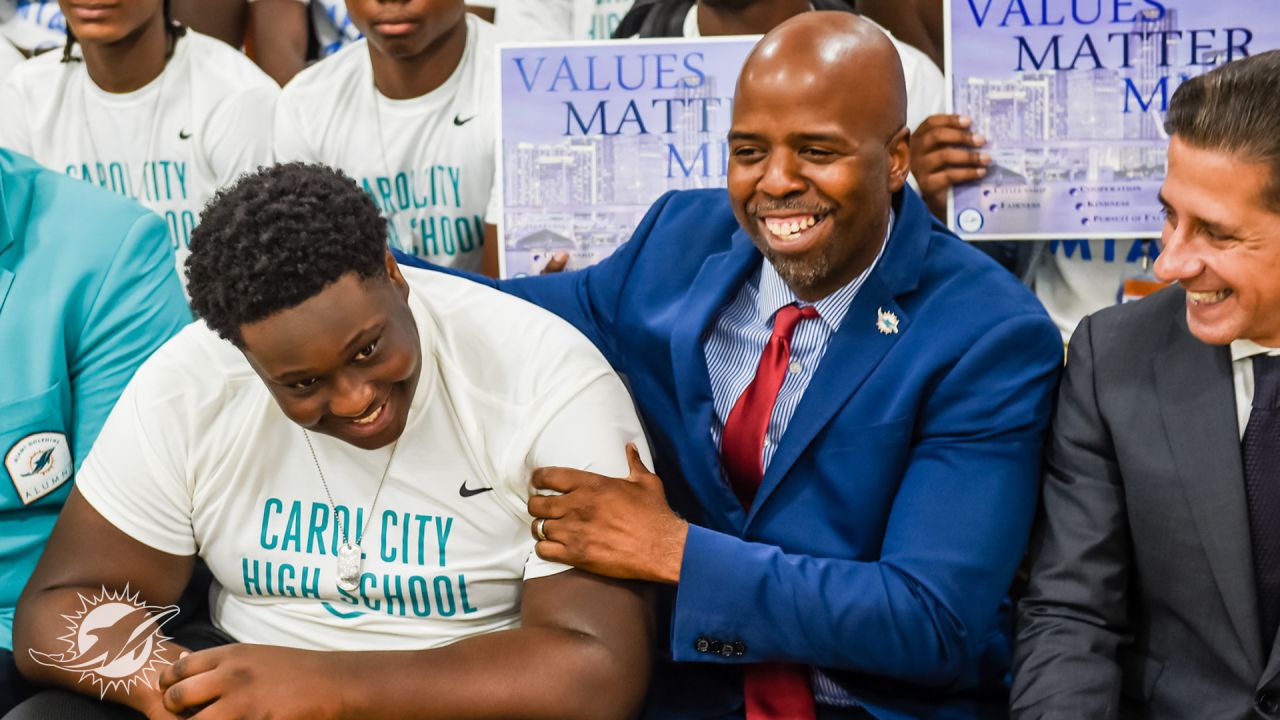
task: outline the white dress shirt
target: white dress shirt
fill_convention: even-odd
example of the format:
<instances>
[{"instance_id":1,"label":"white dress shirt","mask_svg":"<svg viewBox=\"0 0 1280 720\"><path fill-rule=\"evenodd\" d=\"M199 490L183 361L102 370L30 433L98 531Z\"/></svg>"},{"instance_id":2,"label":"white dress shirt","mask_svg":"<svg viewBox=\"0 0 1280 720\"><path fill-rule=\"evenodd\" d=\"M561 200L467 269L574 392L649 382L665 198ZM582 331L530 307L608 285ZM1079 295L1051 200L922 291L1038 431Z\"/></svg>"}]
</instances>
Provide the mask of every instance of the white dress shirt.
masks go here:
<instances>
[{"instance_id":1,"label":"white dress shirt","mask_svg":"<svg viewBox=\"0 0 1280 720\"><path fill-rule=\"evenodd\" d=\"M1254 388L1252 358L1257 355L1280 356L1280 348L1269 348L1248 340L1233 341L1230 346L1232 361L1232 372L1234 384L1239 433L1242 440L1251 413Z\"/></svg>"}]
</instances>

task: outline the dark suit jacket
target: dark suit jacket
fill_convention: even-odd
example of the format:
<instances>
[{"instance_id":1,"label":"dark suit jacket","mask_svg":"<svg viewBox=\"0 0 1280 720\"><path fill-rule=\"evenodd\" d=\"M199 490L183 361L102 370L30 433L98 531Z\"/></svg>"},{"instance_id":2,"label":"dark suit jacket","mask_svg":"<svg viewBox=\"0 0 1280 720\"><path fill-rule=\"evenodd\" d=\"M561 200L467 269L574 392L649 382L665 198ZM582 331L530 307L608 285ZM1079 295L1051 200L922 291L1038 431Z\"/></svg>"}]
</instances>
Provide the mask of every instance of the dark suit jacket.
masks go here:
<instances>
[{"instance_id":1,"label":"dark suit jacket","mask_svg":"<svg viewBox=\"0 0 1280 720\"><path fill-rule=\"evenodd\" d=\"M859 291L791 420L751 508L745 512L723 478L712 434L713 398L701 339L763 259L734 218L724 190L669 193L656 203L630 240L607 260L585 271L498 283L501 288L562 315L595 342L614 367L626 375L653 447L656 465L673 506L692 522L672 609L668 655L680 664L659 667L649 711L656 718L733 717L742 708L741 664L777 659L828 668L879 718L977 717L973 696L996 685L1002 715L1008 642L997 613L1024 548L1034 512L1042 440L1062 355L1061 337L1034 297L1009 274L933 222L920 199L908 189L897 198L897 221L882 258ZM897 317L897 332L878 331L876 319L886 312Z\"/></svg>"},{"instance_id":2,"label":"dark suit jacket","mask_svg":"<svg viewBox=\"0 0 1280 720\"><path fill-rule=\"evenodd\" d=\"M1020 604L1012 705L1014 718L1101 718L1134 717L1176 719L1275 717L1280 707L1280 657L1260 636L1229 348L1202 344L1187 330L1183 290L1171 287L1141 302L1104 310L1083 321L1073 337L1047 461L1042 510L1033 541L1033 570L1027 596ZM1255 705L1272 712L1254 715Z\"/></svg>"}]
</instances>

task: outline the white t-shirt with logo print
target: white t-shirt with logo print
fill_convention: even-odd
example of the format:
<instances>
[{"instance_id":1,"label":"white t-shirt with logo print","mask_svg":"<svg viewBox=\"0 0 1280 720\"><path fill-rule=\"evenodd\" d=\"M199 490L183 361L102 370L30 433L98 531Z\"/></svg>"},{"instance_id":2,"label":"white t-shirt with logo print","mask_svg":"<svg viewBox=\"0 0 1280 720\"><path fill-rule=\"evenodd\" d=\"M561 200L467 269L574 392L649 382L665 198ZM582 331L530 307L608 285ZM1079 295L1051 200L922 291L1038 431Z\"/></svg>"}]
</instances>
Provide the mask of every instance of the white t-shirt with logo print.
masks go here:
<instances>
[{"instance_id":1,"label":"white t-shirt with logo print","mask_svg":"<svg viewBox=\"0 0 1280 720\"><path fill-rule=\"evenodd\" d=\"M110 93L95 85L82 61L61 62L61 52L46 53L18 66L0 88L0 145L32 157L45 166L134 199L160 215L167 223L181 277L190 235L206 202L222 187L271 160L270 118L279 87L246 57L221 41L187 30L158 78L130 93Z\"/></svg>"},{"instance_id":2,"label":"white t-shirt with logo print","mask_svg":"<svg viewBox=\"0 0 1280 720\"><path fill-rule=\"evenodd\" d=\"M282 92L275 119L275 160L321 163L340 169L355 179L374 199L388 221L391 241L397 248L439 264L477 272L481 267L484 223L496 221L496 140L498 119L495 32L493 26L468 14L466 47L457 69L439 88L415 99L389 100L375 88L367 41L363 39L298 74Z\"/></svg>"},{"instance_id":3,"label":"white t-shirt with logo print","mask_svg":"<svg viewBox=\"0 0 1280 720\"><path fill-rule=\"evenodd\" d=\"M284 415L240 352L197 321L152 355L123 393L77 477L78 490L105 519L136 540L168 554L203 557L216 577L211 609L215 623L239 641L324 650L422 649L441 646L465 637L518 626L522 582L568 569L535 556L526 506L532 469L542 466L574 467L619 477L627 475L624 444L635 441L649 464L638 417L623 384L594 346L569 325L545 310L469 281L424 270L403 268L422 349L422 374L375 509L369 509L392 449L362 450L329 436L310 434L341 523L360 535L365 557L359 590L345 593L337 588L334 514L301 430Z\"/></svg>"}]
</instances>

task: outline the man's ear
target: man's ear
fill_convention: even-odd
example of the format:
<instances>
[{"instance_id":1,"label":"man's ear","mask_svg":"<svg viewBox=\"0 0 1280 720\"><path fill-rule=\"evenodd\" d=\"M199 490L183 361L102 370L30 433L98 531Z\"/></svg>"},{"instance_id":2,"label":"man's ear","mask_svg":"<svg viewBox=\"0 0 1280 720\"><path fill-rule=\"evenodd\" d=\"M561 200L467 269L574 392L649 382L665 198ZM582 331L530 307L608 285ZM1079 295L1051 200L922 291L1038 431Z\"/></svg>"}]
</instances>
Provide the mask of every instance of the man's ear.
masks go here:
<instances>
[{"instance_id":1,"label":"man's ear","mask_svg":"<svg viewBox=\"0 0 1280 720\"><path fill-rule=\"evenodd\" d=\"M385 254L385 261L388 275L392 283L397 289L403 299L407 299L409 291L408 284L401 273L400 268L393 255L389 247Z\"/></svg>"},{"instance_id":2,"label":"man's ear","mask_svg":"<svg viewBox=\"0 0 1280 720\"><path fill-rule=\"evenodd\" d=\"M910 129L904 125L889 142L887 147L889 154L889 186L892 193L896 193L901 190L906 183L910 170L910 150L909 146L910 134Z\"/></svg>"}]
</instances>

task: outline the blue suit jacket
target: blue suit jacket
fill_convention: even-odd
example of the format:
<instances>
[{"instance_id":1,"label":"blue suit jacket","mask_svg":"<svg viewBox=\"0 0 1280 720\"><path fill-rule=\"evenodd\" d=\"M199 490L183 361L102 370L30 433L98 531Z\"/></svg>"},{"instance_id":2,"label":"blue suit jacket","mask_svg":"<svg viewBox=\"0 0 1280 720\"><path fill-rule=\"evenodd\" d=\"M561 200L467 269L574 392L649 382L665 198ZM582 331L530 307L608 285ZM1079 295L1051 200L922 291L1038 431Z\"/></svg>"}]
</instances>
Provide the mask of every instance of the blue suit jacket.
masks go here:
<instances>
[{"instance_id":1,"label":"blue suit jacket","mask_svg":"<svg viewBox=\"0 0 1280 720\"><path fill-rule=\"evenodd\" d=\"M659 663L648 710L653 717L732 717L742 711L740 664L778 659L827 668L874 715L880 718L1001 716L1009 647L999 612L1025 545L1034 513L1042 439L1063 354L1060 334L1033 296L1008 273L935 223L918 197L908 189L896 197L897 221L882 258L857 295L790 421L750 511L745 511L723 478L711 434L713 399L701 340L763 257L737 224L722 190L675 192L660 198L626 244L603 263L584 271L497 283L500 288L551 310L580 328L630 382L672 505L692 523L670 618L670 658L681 664ZM741 644L741 657L699 651L699 638ZM882 309L899 318L897 334L880 332L875 321ZM998 697L984 706L976 699L994 686Z\"/></svg>"}]
</instances>

